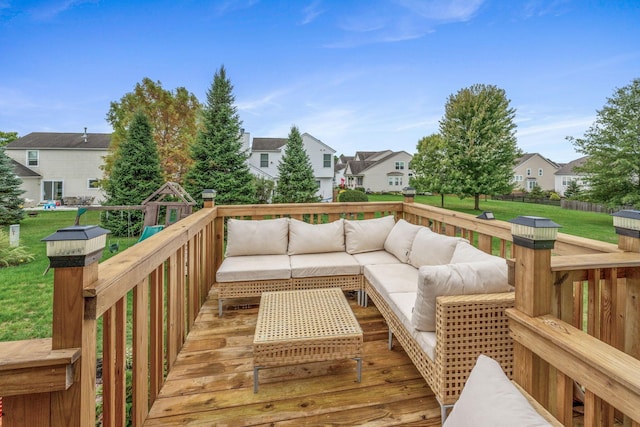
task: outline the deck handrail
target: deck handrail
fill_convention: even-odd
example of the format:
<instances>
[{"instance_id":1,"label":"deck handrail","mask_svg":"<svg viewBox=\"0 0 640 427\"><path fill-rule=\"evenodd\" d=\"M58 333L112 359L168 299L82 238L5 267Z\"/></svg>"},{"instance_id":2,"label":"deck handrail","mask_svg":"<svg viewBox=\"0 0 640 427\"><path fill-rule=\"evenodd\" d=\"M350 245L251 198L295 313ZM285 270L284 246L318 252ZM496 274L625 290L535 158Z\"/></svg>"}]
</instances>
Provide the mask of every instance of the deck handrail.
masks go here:
<instances>
[{"instance_id":1,"label":"deck handrail","mask_svg":"<svg viewBox=\"0 0 640 427\"><path fill-rule=\"evenodd\" d=\"M19 368L28 370L37 366L46 366L46 360L54 358L68 362L61 369L68 373L69 383L57 383L55 391L40 382L16 393L9 393L10 382L4 374L19 356L0 343L0 396L5 395L4 409L9 421L19 407L22 415L50 419L52 423L73 426L86 425L95 417L96 383L95 378L99 320L103 329L103 401L105 425L118 424L126 419L126 370L133 372L133 425L142 425L149 407L155 399L215 278L215 272L224 257L225 223L227 218L264 219L284 216L314 222L332 221L339 218L366 219L382 215L393 215L413 223L428 226L441 233L465 237L481 249L510 259L515 258L510 223L503 221L478 219L473 215L405 201L399 202L286 204L208 207L197 212L102 263L80 268L61 268L54 271L54 311L53 338L45 343L52 348L25 359ZM555 322L565 322L580 329L584 317L588 326L584 329L592 338L606 343L612 340L615 347L634 356L640 344L640 333L627 330L625 322L637 329L640 313L627 310L621 319L621 313L638 295L640 271L637 253L629 254L628 247L638 247L637 241L618 246L559 233L551 259L535 272L551 290L541 293L550 299L544 316L554 316ZM585 281L590 305L584 316L574 293ZM596 385L589 392L606 400L611 392ZM132 343L128 345L125 331L128 323L132 325ZM35 343L28 340L16 345L26 349ZM129 346L132 350L130 369L127 351ZM620 335L630 335L624 343ZM534 375L532 370L525 377Z\"/></svg>"}]
</instances>

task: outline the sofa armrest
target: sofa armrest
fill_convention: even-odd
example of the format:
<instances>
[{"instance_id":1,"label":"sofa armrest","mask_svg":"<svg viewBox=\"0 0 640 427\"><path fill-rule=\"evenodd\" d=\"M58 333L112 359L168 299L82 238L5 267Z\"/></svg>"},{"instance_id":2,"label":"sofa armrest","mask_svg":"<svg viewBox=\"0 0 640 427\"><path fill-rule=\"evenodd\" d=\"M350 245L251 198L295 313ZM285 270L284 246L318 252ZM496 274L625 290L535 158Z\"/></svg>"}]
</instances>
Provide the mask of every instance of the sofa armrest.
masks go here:
<instances>
[{"instance_id":1,"label":"sofa armrest","mask_svg":"<svg viewBox=\"0 0 640 427\"><path fill-rule=\"evenodd\" d=\"M510 379L513 371L513 340L509 334L509 320L504 309L514 307L514 292L448 296L441 296L436 299L436 342L435 359L436 369L440 374L436 375L435 394L443 398L442 405L453 404L459 395L479 355L484 354L498 361Z\"/></svg>"}]
</instances>

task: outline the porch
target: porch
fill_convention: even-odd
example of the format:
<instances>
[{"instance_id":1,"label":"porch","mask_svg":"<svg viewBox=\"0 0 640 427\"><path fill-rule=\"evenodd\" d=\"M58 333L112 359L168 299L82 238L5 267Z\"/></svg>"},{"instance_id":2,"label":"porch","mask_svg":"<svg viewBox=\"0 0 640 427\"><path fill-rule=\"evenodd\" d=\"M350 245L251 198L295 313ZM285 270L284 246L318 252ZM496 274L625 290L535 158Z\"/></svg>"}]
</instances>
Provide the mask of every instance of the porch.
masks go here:
<instances>
[{"instance_id":1,"label":"porch","mask_svg":"<svg viewBox=\"0 0 640 427\"><path fill-rule=\"evenodd\" d=\"M351 360L262 370L260 393L252 394L251 345L257 301L239 301L239 310L226 310L224 318L218 318L215 273L223 258L225 218L263 218L287 216L313 222L331 221L341 217L361 219L390 214L415 224L430 225L434 231L465 237L481 249L512 260L515 267L516 308L510 312L516 344L514 379L566 425L573 425L573 380L585 388L584 425L639 425L640 415L640 266L640 238L620 234L618 246L560 234L553 250L529 251L512 244L511 225L405 201L401 203L330 203L297 205L209 206L101 264L55 268L53 339L40 342L0 343L0 396L4 396L4 425L83 426L95 425L97 395L104 425L176 425L248 424L251 419L263 424L295 425L306 415L305 422L386 425L437 425L441 422L438 403L399 345L391 352L386 348L387 329L375 306L359 307L352 298L351 306L365 332L365 345L362 384L355 383L355 364ZM96 382L96 359L103 359L101 382Z\"/></svg>"}]
</instances>

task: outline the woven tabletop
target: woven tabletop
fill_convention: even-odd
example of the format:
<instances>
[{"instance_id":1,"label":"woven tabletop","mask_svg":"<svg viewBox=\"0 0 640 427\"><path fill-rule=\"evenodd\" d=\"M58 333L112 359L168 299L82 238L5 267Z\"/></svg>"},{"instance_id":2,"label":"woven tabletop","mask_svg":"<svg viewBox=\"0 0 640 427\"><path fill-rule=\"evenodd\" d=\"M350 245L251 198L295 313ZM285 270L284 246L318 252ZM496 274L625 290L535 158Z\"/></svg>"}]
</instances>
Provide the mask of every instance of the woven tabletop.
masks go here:
<instances>
[{"instance_id":1,"label":"woven tabletop","mask_svg":"<svg viewBox=\"0 0 640 427\"><path fill-rule=\"evenodd\" d=\"M343 292L340 288L266 292L262 294L254 339L254 364L262 366L287 364L318 360L331 360L339 358L354 358L360 356L363 338L362 330L355 317Z\"/></svg>"}]
</instances>

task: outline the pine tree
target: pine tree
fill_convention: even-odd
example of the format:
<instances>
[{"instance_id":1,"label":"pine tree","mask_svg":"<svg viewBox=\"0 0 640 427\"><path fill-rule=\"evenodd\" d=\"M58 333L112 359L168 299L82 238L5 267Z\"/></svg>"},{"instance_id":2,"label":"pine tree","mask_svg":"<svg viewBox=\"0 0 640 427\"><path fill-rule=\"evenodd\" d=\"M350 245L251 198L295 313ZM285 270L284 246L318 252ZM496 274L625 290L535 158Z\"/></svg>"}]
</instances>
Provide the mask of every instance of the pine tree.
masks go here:
<instances>
[{"instance_id":1,"label":"pine tree","mask_svg":"<svg viewBox=\"0 0 640 427\"><path fill-rule=\"evenodd\" d=\"M107 200L104 205L138 205L148 197L163 184L162 174L156 145L153 139L152 128L147 116L139 110L133 118L129 127L126 139L120 143L119 152L113 165L113 170L106 187ZM141 234L143 213L139 211L124 211L122 215L104 213L102 224L116 236L137 235Z\"/></svg>"},{"instance_id":2,"label":"pine tree","mask_svg":"<svg viewBox=\"0 0 640 427\"><path fill-rule=\"evenodd\" d=\"M24 191L20 189L21 180L16 175L10 158L5 153L4 147L0 147L0 225L8 225L20 222L24 216L24 212L22 208L24 201L20 196Z\"/></svg>"},{"instance_id":3,"label":"pine tree","mask_svg":"<svg viewBox=\"0 0 640 427\"><path fill-rule=\"evenodd\" d=\"M203 110L203 128L199 131L191 152L194 162L185 178L185 189L201 204L201 194L204 189L213 189L217 191L216 204L250 204L256 202L254 182L247 163L247 154L242 150L241 133L241 122L237 113L237 109L234 105L233 87L227 76L223 65L215 74L212 84L207 93L207 102Z\"/></svg>"},{"instance_id":4,"label":"pine tree","mask_svg":"<svg viewBox=\"0 0 640 427\"><path fill-rule=\"evenodd\" d=\"M310 159L304 148L302 138L297 127L292 126L283 156L278 166L279 177L277 182L274 203L305 203L318 202L321 198L317 195L318 187L314 175Z\"/></svg>"}]
</instances>

